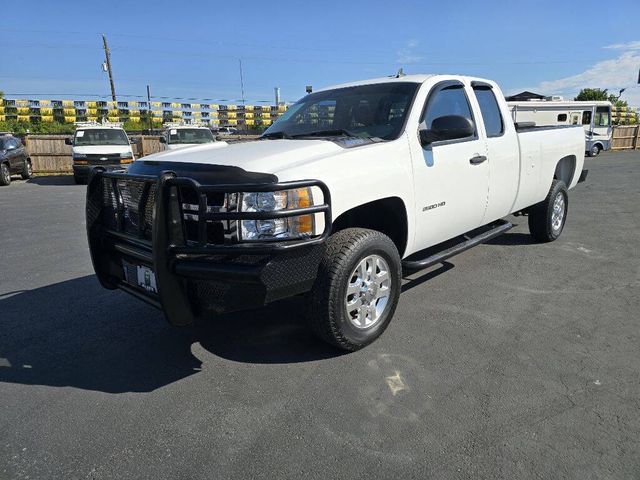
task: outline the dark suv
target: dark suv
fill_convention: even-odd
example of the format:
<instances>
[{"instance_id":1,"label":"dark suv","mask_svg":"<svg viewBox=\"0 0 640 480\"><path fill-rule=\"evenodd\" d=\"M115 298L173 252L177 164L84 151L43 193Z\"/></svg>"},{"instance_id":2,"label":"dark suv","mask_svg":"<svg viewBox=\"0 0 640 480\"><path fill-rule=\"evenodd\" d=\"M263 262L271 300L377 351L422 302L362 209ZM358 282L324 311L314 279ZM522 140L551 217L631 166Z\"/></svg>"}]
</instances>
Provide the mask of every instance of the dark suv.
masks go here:
<instances>
[{"instance_id":1,"label":"dark suv","mask_svg":"<svg viewBox=\"0 0 640 480\"><path fill-rule=\"evenodd\" d=\"M29 179L32 175L32 167L31 160L28 156L27 152L21 140L9 134L0 135L0 186L5 186L11 184L11 175L16 174L20 174L23 180Z\"/></svg>"}]
</instances>

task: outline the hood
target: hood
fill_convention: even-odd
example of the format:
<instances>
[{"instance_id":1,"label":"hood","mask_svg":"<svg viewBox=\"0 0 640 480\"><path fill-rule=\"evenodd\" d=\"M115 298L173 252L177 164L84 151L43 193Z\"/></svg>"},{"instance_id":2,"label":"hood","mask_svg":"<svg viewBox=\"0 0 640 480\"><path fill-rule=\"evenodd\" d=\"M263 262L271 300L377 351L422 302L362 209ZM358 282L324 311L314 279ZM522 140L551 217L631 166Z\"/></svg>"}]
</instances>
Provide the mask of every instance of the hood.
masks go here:
<instances>
[{"instance_id":1,"label":"hood","mask_svg":"<svg viewBox=\"0 0 640 480\"><path fill-rule=\"evenodd\" d=\"M147 156L135 162L155 161L166 162L179 162L240 167L244 170L258 172L267 170L272 173L303 163L309 162L344 151L344 148L331 141L323 140L292 140L279 139L275 140L261 140L230 144L224 142L220 142L183 149L169 150ZM216 143L226 143L226 148L220 148Z\"/></svg>"},{"instance_id":2,"label":"hood","mask_svg":"<svg viewBox=\"0 0 640 480\"><path fill-rule=\"evenodd\" d=\"M167 144L166 147L167 150L175 150L184 148L188 148L198 146L202 146L203 144L196 143L192 144ZM221 141L215 141L217 142L212 142L204 145L218 148L228 146L227 142Z\"/></svg>"},{"instance_id":3,"label":"hood","mask_svg":"<svg viewBox=\"0 0 640 480\"><path fill-rule=\"evenodd\" d=\"M132 152L131 145L88 145L86 146L73 146L73 153L80 154L106 154L125 153Z\"/></svg>"}]
</instances>

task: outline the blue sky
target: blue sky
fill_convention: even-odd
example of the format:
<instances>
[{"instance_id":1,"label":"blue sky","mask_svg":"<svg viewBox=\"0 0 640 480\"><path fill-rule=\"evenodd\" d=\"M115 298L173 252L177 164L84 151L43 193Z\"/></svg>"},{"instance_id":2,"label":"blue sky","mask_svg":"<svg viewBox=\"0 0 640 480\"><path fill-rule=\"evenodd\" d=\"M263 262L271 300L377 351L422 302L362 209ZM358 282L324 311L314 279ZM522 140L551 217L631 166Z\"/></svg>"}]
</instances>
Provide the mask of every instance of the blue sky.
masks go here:
<instances>
[{"instance_id":1,"label":"blue sky","mask_svg":"<svg viewBox=\"0 0 640 480\"><path fill-rule=\"evenodd\" d=\"M28 1L4 10L18 21L4 22L0 34L0 47L5 54L0 71L0 88L9 96L43 94L46 99L110 93L107 78L100 68L103 57L100 33L106 33L110 43L117 94L144 95L147 82L156 96L226 99L235 102L241 98L238 59L242 59L246 103L273 100L273 86L281 86L283 99L293 101L304 94L305 85L322 86L395 73L401 65L407 73L457 73L483 76L497 80L507 93L528 89L571 96L582 87L629 88L622 97L640 106L640 88L635 87L640 66L640 0L620 0L609 5L602 1L437 1L263 1L201 2L71 1Z\"/></svg>"}]
</instances>

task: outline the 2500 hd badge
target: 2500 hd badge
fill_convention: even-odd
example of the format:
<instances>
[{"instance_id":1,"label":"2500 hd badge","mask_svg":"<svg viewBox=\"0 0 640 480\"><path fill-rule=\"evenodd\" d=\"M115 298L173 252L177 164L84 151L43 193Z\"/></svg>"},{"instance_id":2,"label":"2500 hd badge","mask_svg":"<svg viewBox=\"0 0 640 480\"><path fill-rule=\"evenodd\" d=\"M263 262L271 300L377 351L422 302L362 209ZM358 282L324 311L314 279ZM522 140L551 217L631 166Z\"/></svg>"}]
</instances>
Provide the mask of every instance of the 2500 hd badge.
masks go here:
<instances>
[{"instance_id":1,"label":"2500 hd badge","mask_svg":"<svg viewBox=\"0 0 640 480\"><path fill-rule=\"evenodd\" d=\"M308 312L305 318L317 336L344 350L358 350L378 338L389 326L400 298L402 269L419 271L509 230L513 226L503 218L512 213L526 212L531 235L541 243L558 239L566 222L569 190L587 177L583 169L585 142L582 126L548 128L514 124L499 86L490 80L453 75L413 75L369 80L336 86L309 94L290 107L257 141L225 145L205 144L162 152L136 160L125 173L98 171L92 176L87 189L87 231L92 260L99 282L108 289L121 289L163 311L169 323L178 326L220 313L261 306L286 297L304 294Z\"/></svg>"}]
</instances>

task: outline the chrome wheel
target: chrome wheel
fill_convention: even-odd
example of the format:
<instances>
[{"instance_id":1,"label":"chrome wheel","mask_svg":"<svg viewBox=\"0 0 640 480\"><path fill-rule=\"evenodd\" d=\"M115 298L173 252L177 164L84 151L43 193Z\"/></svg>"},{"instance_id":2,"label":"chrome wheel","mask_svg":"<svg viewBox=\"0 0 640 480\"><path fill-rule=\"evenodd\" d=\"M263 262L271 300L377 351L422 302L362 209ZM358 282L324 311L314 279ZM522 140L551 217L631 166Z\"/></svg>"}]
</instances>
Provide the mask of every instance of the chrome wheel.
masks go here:
<instances>
[{"instance_id":1,"label":"chrome wheel","mask_svg":"<svg viewBox=\"0 0 640 480\"><path fill-rule=\"evenodd\" d=\"M562 192L559 192L556 197L553 204L553 208L551 218L552 229L556 232L560 230L562 226L563 222L565 216L566 206L565 198Z\"/></svg>"},{"instance_id":2,"label":"chrome wheel","mask_svg":"<svg viewBox=\"0 0 640 480\"><path fill-rule=\"evenodd\" d=\"M591 148L590 155L593 157L597 156L599 154L600 150L600 148L596 145L595 145Z\"/></svg>"},{"instance_id":3,"label":"chrome wheel","mask_svg":"<svg viewBox=\"0 0 640 480\"><path fill-rule=\"evenodd\" d=\"M388 265L385 259L378 255L371 255L363 258L350 275L346 293L345 304L348 319L355 328L364 329L374 326L381 318L389 302L392 283Z\"/></svg>"}]
</instances>

